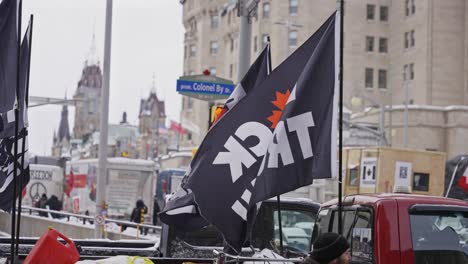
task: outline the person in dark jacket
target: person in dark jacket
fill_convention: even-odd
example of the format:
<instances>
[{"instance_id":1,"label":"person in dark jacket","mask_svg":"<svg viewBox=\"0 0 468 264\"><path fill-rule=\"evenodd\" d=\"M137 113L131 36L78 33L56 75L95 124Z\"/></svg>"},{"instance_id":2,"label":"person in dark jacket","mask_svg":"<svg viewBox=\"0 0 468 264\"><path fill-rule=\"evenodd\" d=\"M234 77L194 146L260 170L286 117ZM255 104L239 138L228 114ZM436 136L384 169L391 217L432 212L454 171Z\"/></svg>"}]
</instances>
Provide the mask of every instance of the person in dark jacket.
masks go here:
<instances>
[{"instance_id":1,"label":"person in dark jacket","mask_svg":"<svg viewBox=\"0 0 468 264\"><path fill-rule=\"evenodd\" d=\"M160 208L157 200L155 196L154 198L154 202L153 213L153 225L157 225L158 223L158 213L160 212Z\"/></svg>"},{"instance_id":2,"label":"person in dark jacket","mask_svg":"<svg viewBox=\"0 0 468 264\"><path fill-rule=\"evenodd\" d=\"M142 200L138 200L136 203L136 205L132 212L130 219L131 222L142 224L144 223L144 216L147 212L148 211L147 207ZM145 231L147 231L142 228L141 229L141 233L143 233Z\"/></svg>"},{"instance_id":3,"label":"person in dark jacket","mask_svg":"<svg viewBox=\"0 0 468 264\"><path fill-rule=\"evenodd\" d=\"M54 195L52 195L48 201L47 200L46 206L48 206L50 210L59 211L63 210L62 209L62 203L59 199L58 201L58 197ZM59 214L51 213L52 217L55 218L60 218L60 216Z\"/></svg>"},{"instance_id":4,"label":"person in dark jacket","mask_svg":"<svg viewBox=\"0 0 468 264\"><path fill-rule=\"evenodd\" d=\"M334 233L324 233L318 237L313 246L313 250L307 258L305 258L302 264L349 264L351 260L350 250L350 246L347 240L342 236L338 234Z\"/></svg>"},{"instance_id":5,"label":"person in dark jacket","mask_svg":"<svg viewBox=\"0 0 468 264\"><path fill-rule=\"evenodd\" d=\"M39 199L37 203L37 207L41 209L46 209L46 204L48 199L46 194L44 193L43 193L40 199ZM45 212L39 212L39 216L46 217L47 217L47 213Z\"/></svg>"}]
</instances>

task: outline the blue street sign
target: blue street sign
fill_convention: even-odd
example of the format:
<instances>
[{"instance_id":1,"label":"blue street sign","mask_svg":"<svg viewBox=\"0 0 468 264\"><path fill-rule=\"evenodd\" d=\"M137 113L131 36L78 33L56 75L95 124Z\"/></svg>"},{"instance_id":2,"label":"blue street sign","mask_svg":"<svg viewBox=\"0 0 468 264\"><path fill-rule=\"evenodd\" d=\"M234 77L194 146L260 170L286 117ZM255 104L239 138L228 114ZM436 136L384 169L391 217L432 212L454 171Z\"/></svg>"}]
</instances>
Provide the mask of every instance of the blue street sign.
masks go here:
<instances>
[{"instance_id":1,"label":"blue street sign","mask_svg":"<svg viewBox=\"0 0 468 264\"><path fill-rule=\"evenodd\" d=\"M227 98L233 91L235 87L233 84L219 83L206 82L191 80L177 80L177 92L184 94L197 94L211 96L219 98Z\"/></svg>"}]
</instances>

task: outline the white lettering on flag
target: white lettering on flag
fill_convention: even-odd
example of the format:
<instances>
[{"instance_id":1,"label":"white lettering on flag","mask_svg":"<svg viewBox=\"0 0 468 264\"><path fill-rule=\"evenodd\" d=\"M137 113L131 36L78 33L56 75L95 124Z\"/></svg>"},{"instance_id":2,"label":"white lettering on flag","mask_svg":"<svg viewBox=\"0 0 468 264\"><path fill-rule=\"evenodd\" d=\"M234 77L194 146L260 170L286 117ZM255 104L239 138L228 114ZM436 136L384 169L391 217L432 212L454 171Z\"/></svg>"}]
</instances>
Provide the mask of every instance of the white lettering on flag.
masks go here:
<instances>
[{"instance_id":1,"label":"white lettering on flag","mask_svg":"<svg viewBox=\"0 0 468 264\"><path fill-rule=\"evenodd\" d=\"M310 127L314 127L315 125L311 111L297 116L292 117L287 119L288 130L291 132L296 131L304 159L306 159L313 156L312 146L311 144L310 137L308 129Z\"/></svg>"},{"instance_id":2,"label":"white lettering on flag","mask_svg":"<svg viewBox=\"0 0 468 264\"><path fill-rule=\"evenodd\" d=\"M229 152L219 152L212 164L229 164L230 168L231 175L233 183L242 176L243 172L242 171L242 166L243 164L248 168L254 164L256 160L240 143L231 136L230 136L224 146Z\"/></svg>"},{"instance_id":3,"label":"white lettering on flag","mask_svg":"<svg viewBox=\"0 0 468 264\"><path fill-rule=\"evenodd\" d=\"M233 211L237 214L245 221L247 220L247 209L238 201L236 201L231 207Z\"/></svg>"},{"instance_id":4,"label":"white lettering on flag","mask_svg":"<svg viewBox=\"0 0 468 264\"><path fill-rule=\"evenodd\" d=\"M274 131L273 136L273 140L270 144L268 148L269 156L268 164L268 168L278 168L278 156L281 156L282 161L284 166L293 163L294 161L289 142L288 137L285 126L283 121L279 121ZM277 142L276 144L274 141L275 137Z\"/></svg>"}]
</instances>

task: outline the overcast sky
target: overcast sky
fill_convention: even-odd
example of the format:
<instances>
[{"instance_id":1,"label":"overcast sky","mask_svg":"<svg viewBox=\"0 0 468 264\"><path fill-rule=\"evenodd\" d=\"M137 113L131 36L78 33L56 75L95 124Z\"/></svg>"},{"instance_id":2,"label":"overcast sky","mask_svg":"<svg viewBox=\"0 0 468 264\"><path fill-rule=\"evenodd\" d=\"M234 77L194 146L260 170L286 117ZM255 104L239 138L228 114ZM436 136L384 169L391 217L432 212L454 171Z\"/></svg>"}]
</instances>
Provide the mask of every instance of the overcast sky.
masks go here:
<instances>
[{"instance_id":1,"label":"overcast sky","mask_svg":"<svg viewBox=\"0 0 468 264\"><path fill-rule=\"evenodd\" d=\"M177 0L114 0L113 17L109 123L118 123L121 119L123 110L127 112L129 123L137 125L140 98L148 96L152 86L153 73L155 73L155 80L158 96L166 101L166 112L170 119L178 120L181 100L180 96L176 93L176 79L183 73L183 40L182 7ZM30 95L62 98L67 94L69 98L73 96L85 62L89 55L94 31L96 38L96 51L102 62L104 44L105 0L23 0L23 32L30 14L34 14L34 23L30 88ZM62 106L48 105L29 109L30 133L30 153L42 155L51 153L53 131L58 129ZM73 130L74 108L69 106L69 120L70 130Z\"/></svg>"}]
</instances>

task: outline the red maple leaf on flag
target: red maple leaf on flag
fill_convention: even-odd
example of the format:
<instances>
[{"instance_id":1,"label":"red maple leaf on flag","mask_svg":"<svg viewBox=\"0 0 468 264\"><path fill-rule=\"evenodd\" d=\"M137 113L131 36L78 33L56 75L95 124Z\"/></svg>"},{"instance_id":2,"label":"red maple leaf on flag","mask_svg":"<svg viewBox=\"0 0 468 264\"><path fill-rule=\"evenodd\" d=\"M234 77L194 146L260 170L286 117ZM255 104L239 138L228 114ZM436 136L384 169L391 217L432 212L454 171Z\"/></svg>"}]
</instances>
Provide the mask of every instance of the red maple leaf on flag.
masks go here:
<instances>
[{"instance_id":1,"label":"red maple leaf on flag","mask_svg":"<svg viewBox=\"0 0 468 264\"><path fill-rule=\"evenodd\" d=\"M267 118L267 120L268 120L272 123L271 128L275 128L279 121L282 113L290 95L290 90L288 89L285 93L277 92L276 93L276 100L271 102L274 105L281 110L274 110L272 111L272 115Z\"/></svg>"}]
</instances>

